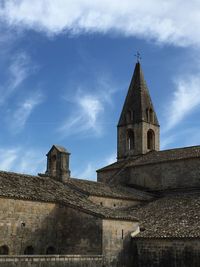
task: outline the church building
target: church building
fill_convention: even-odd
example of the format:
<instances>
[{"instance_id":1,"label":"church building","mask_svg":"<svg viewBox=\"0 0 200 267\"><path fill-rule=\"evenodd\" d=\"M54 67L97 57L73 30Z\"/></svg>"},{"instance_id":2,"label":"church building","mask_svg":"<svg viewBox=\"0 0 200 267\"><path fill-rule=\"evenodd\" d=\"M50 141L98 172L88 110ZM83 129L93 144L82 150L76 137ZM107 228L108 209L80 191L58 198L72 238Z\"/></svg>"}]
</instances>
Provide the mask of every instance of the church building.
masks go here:
<instances>
[{"instance_id":1,"label":"church building","mask_svg":"<svg viewBox=\"0 0 200 267\"><path fill-rule=\"evenodd\" d=\"M117 127L117 158L116 162L97 170L97 182L71 177L70 166L70 154L64 147L53 145L47 155L47 171L36 176L0 171L0 266L5 267L91 267L179 267L196 267L200 265L200 146L196 146L164 150L160 150L160 126L142 70L139 60L135 68Z\"/></svg>"}]
</instances>

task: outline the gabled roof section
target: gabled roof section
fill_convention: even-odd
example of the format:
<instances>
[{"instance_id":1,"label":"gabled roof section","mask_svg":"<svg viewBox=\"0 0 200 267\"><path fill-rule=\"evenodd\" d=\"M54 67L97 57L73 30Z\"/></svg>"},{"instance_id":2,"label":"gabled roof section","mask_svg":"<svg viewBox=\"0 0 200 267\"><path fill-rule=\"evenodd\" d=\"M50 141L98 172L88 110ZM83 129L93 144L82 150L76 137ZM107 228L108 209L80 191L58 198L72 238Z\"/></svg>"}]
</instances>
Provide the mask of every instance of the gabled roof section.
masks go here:
<instances>
[{"instance_id":1,"label":"gabled roof section","mask_svg":"<svg viewBox=\"0 0 200 267\"><path fill-rule=\"evenodd\" d=\"M189 147L177 148L173 149L157 151L151 151L143 155L133 158L126 159L121 161L118 161L100 169L97 172L113 170L118 170L122 168L126 168L145 165L152 164L157 164L163 162L173 161L185 159L196 158L200 158L200 146L191 146Z\"/></svg>"},{"instance_id":2,"label":"gabled roof section","mask_svg":"<svg viewBox=\"0 0 200 267\"><path fill-rule=\"evenodd\" d=\"M0 197L12 198L17 199L33 201L46 202L60 204L64 206L68 206L86 213L91 214L97 217L108 219L126 220L137 221L134 216L128 215L124 212L111 209L98 205L92 202L88 199L88 195L84 194L77 190L60 182L50 178L47 176L35 176L29 175L10 172L6 172L0 171Z\"/></svg>"},{"instance_id":3,"label":"gabled roof section","mask_svg":"<svg viewBox=\"0 0 200 267\"><path fill-rule=\"evenodd\" d=\"M47 155L53 150L51 149L56 149L58 151L62 153L70 154L64 147L57 145L53 145L47 154Z\"/></svg>"},{"instance_id":4,"label":"gabled roof section","mask_svg":"<svg viewBox=\"0 0 200 267\"><path fill-rule=\"evenodd\" d=\"M134 208L127 210L129 215L131 213L138 217L140 222L140 227L144 229L134 238L195 238L200 237L200 190L199 192L187 194L183 193L171 195L163 197L144 206L138 208Z\"/></svg>"},{"instance_id":5,"label":"gabled roof section","mask_svg":"<svg viewBox=\"0 0 200 267\"><path fill-rule=\"evenodd\" d=\"M153 195L139 190L122 186L118 185L109 185L104 183L92 181L73 178L69 178L66 184L72 186L72 188L76 189L80 192L82 192L92 196L104 197L121 199L125 200L148 201L153 199Z\"/></svg>"},{"instance_id":6,"label":"gabled roof section","mask_svg":"<svg viewBox=\"0 0 200 267\"><path fill-rule=\"evenodd\" d=\"M134 72L128 91L124 104L123 109L117 126L121 126L126 124L126 116L129 111L132 113L132 123L136 123L144 121L147 121L146 113L146 109L151 109L154 113L154 123L155 125L159 125L159 124L153 105L147 86L144 77L141 66L139 62L137 62L135 68Z\"/></svg>"},{"instance_id":7,"label":"gabled roof section","mask_svg":"<svg viewBox=\"0 0 200 267\"><path fill-rule=\"evenodd\" d=\"M199 158L200 156L200 146L192 146L188 147L178 148L173 149L158 151L152 151L144 155L143 155L134 161L128 163L127 166L127 167L132 166L138 166L150 164L155 164L159 163L164 162L179 160L194 158Z\"/></svg>"}]
</instances>

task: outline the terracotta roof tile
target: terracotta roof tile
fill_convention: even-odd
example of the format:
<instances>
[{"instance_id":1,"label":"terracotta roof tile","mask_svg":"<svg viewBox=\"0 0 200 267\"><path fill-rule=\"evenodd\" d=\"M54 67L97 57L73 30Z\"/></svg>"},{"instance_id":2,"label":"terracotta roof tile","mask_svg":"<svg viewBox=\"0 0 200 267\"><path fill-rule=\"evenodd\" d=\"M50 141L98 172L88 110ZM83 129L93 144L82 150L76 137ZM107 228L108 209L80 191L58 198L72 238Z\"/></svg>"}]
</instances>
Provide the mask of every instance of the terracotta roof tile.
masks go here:
<instances>
[{"instance_id":1,"label":"terracotta roof tile","mask_svg":"<svg viewBox=\"0 0 200 267\"><path fill-rule=\"evenodd\" d=\"M200 158L200 146L192 146L190 147L178 148L166 150L158 151L152 151L146 154L137 157L131 158L117 162L114 163L98 170L98 172L117 169L138 166L150 164L155 164L163 162L170 161L185 159L194 158Z\"/></svg>"},{"instance_id":2,"label":"terracotta roof tile","mask_svg":"<svg viewBox=\"0 0 200 267\"><path fill-rule=\"evenodd\" d=\"M148 201L152 199L154 195L143 191L132 188L122 186L110 185L104 183L86 180L72 178L68 180L67 185L72 185L74 189L78 189L78 191L85 193L89 195L104 197L115 198L130 200Z\"/></svg>"},{"instance_id":3,"label":"terracotta roof tile","mask_svg":"<svg viewBox=\"0 0 200 267\"><path fill-rule=\"evenodd\" d=\"M188 237L186 238L200 237L200 192L197 193L193 193L187 194L179 193L171 195L166 196L152 202L144 206L136 208L129 209L128 212L133 214L138 218L140 222L140 227L144 229L135 238L168 238L175 237L179 238Z\"/></svg>"},{"instance_id":4,"label":"terracotta roof tile","mask_svg":"<svg viewBox=\"0 0 200 267\"><path fill-rule=\"evenodd\" d=\"M9 172L0 171L0 196L10 198L23 199L37 201L51 202L69 206L95 215L104 218L122 219L131 220L136 220L132 215L128 215L122 211L118 211L103 207L95 204L89 200L87 195L82 193L81 192L70 187L49 177L44 176L42 177L38 176L34 176Z\"/></svg>"}]
</instances>

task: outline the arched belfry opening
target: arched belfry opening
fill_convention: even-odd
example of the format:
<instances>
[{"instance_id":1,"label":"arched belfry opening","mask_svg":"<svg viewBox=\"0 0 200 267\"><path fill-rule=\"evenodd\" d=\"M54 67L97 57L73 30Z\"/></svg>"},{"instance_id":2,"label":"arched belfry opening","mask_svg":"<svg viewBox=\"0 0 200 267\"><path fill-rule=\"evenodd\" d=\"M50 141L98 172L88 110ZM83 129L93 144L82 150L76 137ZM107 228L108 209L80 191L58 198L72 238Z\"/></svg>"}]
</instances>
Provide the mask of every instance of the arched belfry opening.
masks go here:
<instances>
[{"instance_id":1,"label":"arched belfry opening","mask_svg":"<svg viewBox=\"0 0 200 267\"><path fill-rule=\"evenodd\" d=\"M149 131L148 129L147 136L147 149L150 150L154 150L155 148L155 136L154 131L150 129Z\"/></svg>"},{"instance_id":2,"label":"arched belfry opening","mask_svg":"<svg viewBox=\"0 0 200 267\"><path fill-rule=\"evenodd\" d=\"M128 150L133 150L135 145L135 139L133 130L130 130L130 128L127 132L127 146Z\"/></svg>"}]
</instances>

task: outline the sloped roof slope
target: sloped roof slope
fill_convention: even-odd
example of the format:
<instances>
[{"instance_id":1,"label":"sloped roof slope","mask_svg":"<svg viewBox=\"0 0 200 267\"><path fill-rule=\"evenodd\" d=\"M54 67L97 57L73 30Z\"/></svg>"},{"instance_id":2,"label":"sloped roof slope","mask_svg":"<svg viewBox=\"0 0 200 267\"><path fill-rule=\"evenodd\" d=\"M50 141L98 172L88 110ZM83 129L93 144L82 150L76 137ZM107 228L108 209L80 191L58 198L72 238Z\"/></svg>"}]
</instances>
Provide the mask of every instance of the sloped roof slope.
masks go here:
<instances>
[{"instance_id":1,"label":"sloped roof slope","mask_svg":"<svg viewBox=\"0 0 200 267\"><path fill-rule=\"evenodd\" d=\"M136 219L131 215L127 216L123 211L119 212L114 210L97 205L91 202L86 195L60 182L56 181L49 177L44 176L44 177L21 174L10 172L6 172L0 171L0 197L3 197L20 199L36 201L51 202L60 204L72 207L97 216L103 218L123 219L132 220Z\"/></svg>"},{"instance_id":2,"label":"sloped roof slope","mask_svg":"<svg viewBox=\"0 0 200 267\"><path fill-rule=\"evenodd\" d=\"M104 183L92 181L73 178L72 178L68 180L67 185L72 185L74 189L78 189L78 191L83 192L89 195L104 197L115 198L123 199L128 200L132 200L147 201L151 200L154 196L154 195L143 191L132 188L122 186L118 185L109 185Z\"/></svg>"},{"instance_id":3,"label":"sloped roof slope","mask_svg":"<svg viewBox=\"0 0 200 267\"><path fill-rule=\"evenodd\" d=\"M163 162L193 158L200 158L200 146L189 146L191 147L178 148L166 150L158 151L151 151L146 154L137 157L131 158L117 162L114 163L98 170L98 172L109 170L119 169L121 168L125 168L150 164L155 164Z\"/></svg>"},{"instance_id":4,"label":"sloped roof slope","mask_svg":"<svg viewBox=\"0 0 200 267\"><path fill-rule=\"evenodd\" d=\"M138 218L140 222L140 227L144 229L135 237L138 238L193 238L200 237L200 190L199 192L193 193L188 194L178 193L171 195L166 196L152 202L144 206L137 208L133 208L127 212L134 214Z\"/></svg>"}]
</instances>

